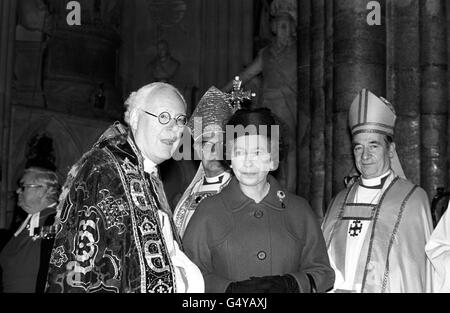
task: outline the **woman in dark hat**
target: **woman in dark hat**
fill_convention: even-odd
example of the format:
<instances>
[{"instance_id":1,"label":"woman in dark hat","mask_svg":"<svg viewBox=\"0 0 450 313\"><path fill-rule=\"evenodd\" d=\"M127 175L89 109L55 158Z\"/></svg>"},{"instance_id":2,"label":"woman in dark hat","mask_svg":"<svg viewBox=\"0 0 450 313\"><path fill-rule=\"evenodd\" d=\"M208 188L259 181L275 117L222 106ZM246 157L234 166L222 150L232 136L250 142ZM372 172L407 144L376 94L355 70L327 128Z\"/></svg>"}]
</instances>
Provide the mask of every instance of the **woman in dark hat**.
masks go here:
<instances>
[{"instance_id":1,"label":"woman in dark hat","mask_svg":"<svg viewBox=\"0 0 450 313\"><path fill-rule=\"evenodd\" d=\"M203 201L198 208L186 230L183 240L187 255L201 270L205 280L206 292L325 292L333 287L334 273L330 266L325 244L318 220L306 200L287 191L268 173L277 169L279 161L279 125L269 109L247 110L243 109L236 112L226 126L227 157L235 175L222 192Z\"/></svg>"}]
</instances>

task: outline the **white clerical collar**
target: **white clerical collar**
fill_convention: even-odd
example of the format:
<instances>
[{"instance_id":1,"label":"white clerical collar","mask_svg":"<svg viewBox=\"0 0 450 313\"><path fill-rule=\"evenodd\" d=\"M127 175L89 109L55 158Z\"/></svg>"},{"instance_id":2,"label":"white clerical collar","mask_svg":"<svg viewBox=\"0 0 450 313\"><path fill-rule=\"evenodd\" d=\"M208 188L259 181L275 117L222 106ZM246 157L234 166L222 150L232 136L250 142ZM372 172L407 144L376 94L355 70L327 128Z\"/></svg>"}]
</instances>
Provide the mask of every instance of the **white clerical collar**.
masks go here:
<instances>
[{"instance_id":1,"label":"white clerical collar","mask_svg":"<svg viewBox=\"0 0 450 313\"><path fill-rule=\"evenodd\" d=\"M224 171L224 172L218 175L211 177L204 176L204 184L211 184L222 183L225 177L229 176L230 174L226 171Z\"/></svg>"},{"instance_id":2,"label":"white clerical collar","mask_svg":"<svg viewBox=\"0 0 450 313\"><path fill-rule=\"evenodd\" d=\"M389 170L384 174L374 178L366 179L361 176L362 184L363 186L367 186L370 187L382 185L382 183L383 179L387 177L390 173L391 175L391 170Z\"/></svg>"},{"instance_id":3,"label":"white clerical collar","mask_svg":"<svg viewBox=\"0 0 450 313\"><path fill-rule=\"evenodd\" d=\"M144 171L150 174L155 173L156 175L158 174L157 167L156 163L155 163L148 158L144 156Z\"/></svg>"},{"instance_id":4,"label":"white clerical collar","mask_svg":"<svg viewBox=\"0 0 450 313\"><path fill-rule=\"evenodd\" d=\"M25 227L29 224L29 235L33 237L35 228L39 227L40 215L40 211L32 214L28 214L27 218L24 221L19 228L14 234L15 238L16 237L22 232ZM46 209L54 207L58 204L55 202L46 207Z\"/></svg>"}]
</instances>

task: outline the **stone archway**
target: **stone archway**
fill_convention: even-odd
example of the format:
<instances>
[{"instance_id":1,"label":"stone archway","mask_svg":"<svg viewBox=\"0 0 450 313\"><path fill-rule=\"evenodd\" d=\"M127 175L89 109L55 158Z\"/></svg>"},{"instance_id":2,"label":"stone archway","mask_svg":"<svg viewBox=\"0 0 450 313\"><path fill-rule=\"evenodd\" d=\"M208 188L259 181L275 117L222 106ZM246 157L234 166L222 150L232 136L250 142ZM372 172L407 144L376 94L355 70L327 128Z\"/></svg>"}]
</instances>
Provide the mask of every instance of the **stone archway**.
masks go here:
<instances>
[{"instance_id":1,"label":"stone archway","mask_svg":"<svg viewBox=\"0 0 450 313\"><path fill-rule=\"evenodd\" d=\"M14 183L21 174L21 172L25 166L26 160L27 145L32 138L40 135L44 135L52 139L55 159L56 170L62 180L64 179L71 165L75 163L78 158L82 155L82 145L66 126L65 123L54 116L43 116L40 118L31 122L31 125L27 127L15 141L11 154L17 158L12 159L11 169L14 169L11 178L10 183Z\"/></svg>"}]
</instances>

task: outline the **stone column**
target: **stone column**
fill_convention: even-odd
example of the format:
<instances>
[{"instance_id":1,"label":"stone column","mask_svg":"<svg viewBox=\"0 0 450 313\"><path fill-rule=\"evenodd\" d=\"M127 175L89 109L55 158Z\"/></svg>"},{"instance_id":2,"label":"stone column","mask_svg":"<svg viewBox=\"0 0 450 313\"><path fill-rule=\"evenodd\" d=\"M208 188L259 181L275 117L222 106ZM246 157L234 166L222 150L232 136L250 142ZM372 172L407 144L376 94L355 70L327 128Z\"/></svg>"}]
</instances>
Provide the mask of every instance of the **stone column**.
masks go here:
<instances>
[{"instance_id":1,"label":"stone column","mask_svg":"<svg viewBox=\"0 0 450 313\"><path fill-rule=\"evenodd\" d=\"M381 6L381 25L368 25L367 16L370 11L367 8L368 0L336 0L334 4L334 84L333 133L333 195L344 187L343 178L348 175L354 164L350 136L348 128L348 109L351 103L361 89L366 87L378 96L385 96L386 77L386 48L385 1L377 1Z\"/></svg>"},{"instance_id":2,"label":"stone column","mask_svg":"<svg viewBox=\"0 0 450 313\"><path fill-rule=\"evenodd\" d=\"M334 73L333 69L334 65L334 45L333 34L334 30L333 25L334 1L325 1L325 21L326 25L325 44L325 120L326 124L325 129L325 178L324 195L323 212L325 213L327 206L331 201L332 195L333 161L333 108L334 104L333 100L334 90L333 86L334 82Z\"/></svg>"},{"instance_id":3,"label":"stone column","mask_svg":"<svg viewBox=\"0 0 450 313\"><path fill-rule=\"evenodd\" d=\"M323 211L325 184L325 162L326 158L325 141L326 114L325 103L325 22L326 13L325 10L325 0L315 0L311 2L311 98L311 156L310 160L311 168L311 176L310 203L314 211L321 219L323 216Z\"/></svg>"},{"instance_id":4,"label":"stone column","mask_svg":"<svg viewBox=\"0 0 450 313\"><path fill-rule=\"evenodd\" d=\"M447 20L447 25L446 23L447 31L447 78L448 98L448 106L450 106L450 70L448 67L450 64L450 0L447 0L446 4ZM450 115L449 113L448 124L448 136L450 136ZM450 155L450 145L447 141L447 155ZM450 176L450 165L448 168L448 179ZM447 185L447 189L450 189L450 185ZM449 181L448 184L450 183Z\"/></svg>"},{"instance_id":5,"label":"stone column","mask_svg":"<svg viewBox=\"0 0 450 313\"><path fill-rule=\"evenodd\" d=\"M298 13L298 31L297 44L298 62L297 73L298 77L297 126L298 132L296 140L297 141L296 162L297 166L296 185L296 193L301 196L309 200L311 199L310 194L310 186L311 180L310 175L310 124L309 126L311 98L310 92L311 80L310 76L311 66L311 29L310 25L311 19L311 0L299 0L297 5ZM305 136L301 137L304 128L306 127ZM299 125L304 122L307 125Z\"/></svg>"},{"instance_id":6,"label":"stone column","mask_svg":"<svg viewBox=\"0 0 450 313\"><path fill-rule=\"evenodd\" d=\"M447 186L447 158L447 125L448 121L447 92L447 41L445 0L420 0L420 30L421 46L420 53L421 75L421 107L421 185L427 192L429 197L433 197L436 192L436 187Z\"/></svg>"},{"instance_id":7,"label":"stone column","mask_svg":"<svg viewBox=\"0 0 450 313\"><path fill-rule=\"evenodd\" d=\"M396 110L397 118L394 140L395 140L397 150L403 169L407 178L416 184L420 184L420 62L419 2L415 0L388 0L387 26L388 24L387 37L388 57L387 64L387 99L392 102Z\"/></svg>"},{"instance_id":8,"label":"stone column","mask_svg":"<svg viewBox=\"0 0 450 313\"><path fill-rule=\"evenodd\" d=\"M11 111L11 86L13 75L15 30L16 26L16 16L17 0L2 0L0 3L0 124L1 175L0 196L0 229L8 227L6 224L6 213L8 198L8 159L10 127Z\"/></svg>"},{"instance_id":9,"label":"stone column","mask_svg":"<svg viewBox=\"0 0 450 313\"><path fill-rule=\"evenodd\" d=\"M202 20L200 21L203 32L201 35L201 53L200 57L202 64L200 82L200 97L212 84L219 88L231 80L247 66L251 63L253 56L253 1L248 1L232 0L228 1L214 0L202 0L201 5L201 11Z\"/></svg>"}]
</instances>

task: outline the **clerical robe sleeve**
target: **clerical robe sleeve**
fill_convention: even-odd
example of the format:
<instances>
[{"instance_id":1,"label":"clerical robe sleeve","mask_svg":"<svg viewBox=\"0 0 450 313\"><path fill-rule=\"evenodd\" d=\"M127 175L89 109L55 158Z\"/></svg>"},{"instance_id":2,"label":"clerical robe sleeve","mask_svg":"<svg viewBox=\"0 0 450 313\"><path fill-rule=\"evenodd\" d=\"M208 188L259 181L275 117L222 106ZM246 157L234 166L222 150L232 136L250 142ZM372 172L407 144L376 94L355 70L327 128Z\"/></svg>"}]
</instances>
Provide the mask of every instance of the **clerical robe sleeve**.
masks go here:
<instances>
[{"instance_id":1,"label":"clerical robe sleeve","mask_svg":"<svg viewBox=\"0 0 450 313\"><path fill-rule=\"evenodd\" d=\"M176 293L204 293L204 281L201 273L197 266L191 261L179 247L178 243L174 240L172 230L171 224L169 221L170 217L166 213L159 210L158 212L161 223L163 229L163 233L175 272L176 286Z\"/></svg>"},{"instance_id":2,"label":"clerical robe sleeve","mask_svg":"<svg viewBox=\"0 0 450 313\"><path fill-rule=\"evenodd\" d=\"M300 287L300 292L310 292L311 286L307 273L312 277L316 286L317 292L325 292L329 290L333 287L335 276L334 272L330 265L325 242L318 220L307 201L297 197L291 202L287 204L288 210L285 221L289 228L289 230L299 242L299 246L301 249L301 254L299 266L297 272L289 273L295 277Z\"/></svg>"},{"instance_id":3,"label":"clerical robe sleeve","mask_svg":"<svg viewBox=\"0 0 450 313\"><path fill-rule=\"evenodd\" d=\"M425 248L427 255L433 266L433 292L450 292L450 213L448 208L442 216L438 224L432 234Z\"/></svg>"},{"instance_id":4,"label":"clerical robe sleeve","mask_svg":"<svg viewBox=\"0 0 450 313\"><path fill-rule=\"evenodd\" d=\"M129 214L128 205L121 180L117 170L112 162L108 162L108 155L99 153L101 155L93 155L82 165L62 203L61 220L61 228L55 239L50 261L46 292L82 293L87 292L131 292L129 284L122 284L122 278L128 277L127 272L139 270L138 264L134 264L126 256L129 252L131 239L127 238L131 232L127 229Z\"/></svg>"}]
</instances>

